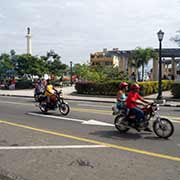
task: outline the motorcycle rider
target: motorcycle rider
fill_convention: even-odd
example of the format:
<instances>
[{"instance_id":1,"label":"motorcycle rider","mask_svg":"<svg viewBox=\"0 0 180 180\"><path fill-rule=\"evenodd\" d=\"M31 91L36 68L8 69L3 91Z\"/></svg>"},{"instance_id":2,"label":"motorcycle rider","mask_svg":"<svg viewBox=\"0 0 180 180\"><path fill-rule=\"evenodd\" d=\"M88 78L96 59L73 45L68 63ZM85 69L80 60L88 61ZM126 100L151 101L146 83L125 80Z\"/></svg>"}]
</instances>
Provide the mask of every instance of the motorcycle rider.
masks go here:
<instances>
[{"instance_id":1,"label":"motorcycle rider","mask_svg":"<svg viewBox=\"0 0 180 180\"><path fill-rule=\"evenodd\" d=\"M50 104L52 103L52 98L55 93L56 91L57 93L57 91L51 83L51 82L48 78L47 80L47 84L45 90L45 95L47 98L47 103Z\"/></svg>"},{"instance_id":2,"label":"motorcycle rider","mask_svg":"<svg viewBox=\"0 0 180 180\"><path fill-rule=\"evenodd\" d=\"M146 104L151 104L139 95L140 86L136 83L134 83L131 87L131 89L126 100L126 104L127 108L131 111L128 113L133 114L136 116L136 127L139 132L140 123L144 121L144 112L136 105L143 105L144 107L144 103ZM150 128L148 126L147 128L143 130L145 131L152 132ZM140 100L141 102L137 102L137 100ZM142 101L143 103L141 103Z\"/></svg>"}]
</instances>

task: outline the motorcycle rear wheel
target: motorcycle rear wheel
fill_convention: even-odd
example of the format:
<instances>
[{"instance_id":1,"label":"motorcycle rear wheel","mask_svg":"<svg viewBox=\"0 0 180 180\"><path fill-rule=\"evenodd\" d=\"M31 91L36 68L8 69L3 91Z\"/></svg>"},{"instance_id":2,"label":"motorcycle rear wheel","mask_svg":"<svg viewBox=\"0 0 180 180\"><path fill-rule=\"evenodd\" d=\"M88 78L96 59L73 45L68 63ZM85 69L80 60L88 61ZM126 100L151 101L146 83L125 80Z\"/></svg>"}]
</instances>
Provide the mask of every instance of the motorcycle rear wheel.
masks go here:
<instances>
[{"instance_id":1,"label":"motorcycle rear wheel","mask_svg":"<svg viewBox=\"0 0 180 180\"><path fill-rule=\"evenodd\" d=\"M127 132L130 128L127 127L120 123L122 122L122 121L125 117L123 115L120 115L116 116L116 117L114 121L115 126L118 131L122 133L123 133Z\"/></svg>"},{"instance_id":2,"label":"motorcycle rear wheel","mask_svg":"<svg viewBox=\"0 0 180 180\"><path fill-rule=\"evenodd\" d=\"M160 121L154 121L153 125L153 129L155 133L158 137L167 139L168 138L174 133L174 127L171 121L165 118L161 118Z\"/></svg>"},{"instance_id":3,"label":"motorcycle rear wheel","mask_svg":"<svg viewBox=\"0 0 180 180\"><path fill-rule=\"evenodd\" d=\"M68 104L64 103L61 103L60 107L59 105L59 110L61 114L65 116L66 115L70 112L70 108Z\"/></svg>"}]
</instances>

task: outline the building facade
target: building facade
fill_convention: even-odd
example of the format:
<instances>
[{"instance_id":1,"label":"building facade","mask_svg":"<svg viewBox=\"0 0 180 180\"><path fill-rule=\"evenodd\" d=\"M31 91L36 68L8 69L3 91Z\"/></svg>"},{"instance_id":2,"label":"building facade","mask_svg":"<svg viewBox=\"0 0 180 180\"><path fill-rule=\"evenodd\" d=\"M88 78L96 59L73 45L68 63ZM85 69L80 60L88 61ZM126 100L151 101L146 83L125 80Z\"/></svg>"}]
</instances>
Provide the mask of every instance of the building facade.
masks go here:
<instances>
[{"instance_id":1,"label":"building facade","mask_svg":"<svg viewBox=\"0 0 180 180\"><path fill-rule=\"evenodd\" d=\"M120 72L124 72L128 74L129 78L130 77L132 73L138 74L138 69L135 68L130 65L129 62L130 57L133 52L133 50L125 50L121 51L117 48L115 48L111 50L103 49L103 51L101 52L96 52L91 54L90 57L90 63L92 66L95 65L110 65L116 67L118 66ZM162 57L164 60L162 63L162 77L165 76L170 76L174 77L171 79L177 79L177 72L179 75L177 67L179 66L180 68L180 49L178 48L168 48L170 49L165 48L163 49L162 50ZM159 63L158 59L153 59L153 64L152 71L150 77L151 80L158 80ZM171 70L169 71L168 65L172 66L171 67ZM158 54L158 49L156 49L155 50ZM170 58L170 60L168 59L166 58Z\"/></svg>"}]
</instances>

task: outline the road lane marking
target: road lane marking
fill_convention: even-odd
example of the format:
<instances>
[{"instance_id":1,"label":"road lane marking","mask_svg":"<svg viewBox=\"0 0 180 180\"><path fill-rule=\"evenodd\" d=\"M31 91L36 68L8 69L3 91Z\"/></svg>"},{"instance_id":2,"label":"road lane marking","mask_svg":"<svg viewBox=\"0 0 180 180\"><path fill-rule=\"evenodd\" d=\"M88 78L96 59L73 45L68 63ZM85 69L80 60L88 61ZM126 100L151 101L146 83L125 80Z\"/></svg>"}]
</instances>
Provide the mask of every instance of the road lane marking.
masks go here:
<instances>
[{"instance_id":1,"label":"road lane marking","mask_svg":"<svg viewBox=\"0 0 180 180\"><path fill-rule=\"evenodd\" d=\"M13 126L22 128L44 133L58 136L80 141L85 142L91 143L93 144L106 146L111 148L126 151L141 154L153 157L169 160L176 161L180 162L180 157L170 156L171 155L160 154L148 151L141 150L139 149L131 148L123 146L112 144L107 143L90 139L85 138L81 137L79 137L71 135L60 133L48 130L47 130L36 128L29 126L21 124L15 123L10 122L1 120L1 123Z\"/></svg>"},{"instance_id":2,"label":"road lane marking","mask_svg":"<svg viewBox=\"0 0 180 180\"><path fill-rule=\"evenodd\" d=\"M103 145L67 145L61 146L57 145L59 146L12 146L4 147L6 146L0 147L0 150L25 150L40 149L82 149L89 148L87 149L92 148L107 148L107 146Z\"/></svg>"},{"instance_id":3,"label":"road lane marking","mask_svg":"<svg viewBox=\"0 0 180 180\"><path fill-rule=\"evenodd\" d=\"M114 125L112 124L100 121L94 120L90 119L92 120L84 120L69 118L57 116L51 115L47 115L35 113L28 112L30 113L26 113L29 115L38 116L47 118L51 118L64 120L71 121L80 122L81 124L88 125L92 125L105 126L109 126L114 127Z\"/></svg>"},{"instance_id":4,"label":"road lane marking","mask_svg":"<svg viewBox=\"0 0 180 180\"><path fill-rule=\"evenodd\" d=\"M108 110L103 110L89 109L75 108L71 108L71 111L80 112L85 112L89 113L100 114L112 116L112 111ZM171 121L176 123L180 123L180 117L174 116L162 116L162 117L170 119ZM10 102L4 101L0 101L0 102L9 104L13 104L24 105L32 106L32 104L24 103Z\"/></svg>"},{"instance_id":5,"label":"road lane marking","mask_svg":"<svg viewBox=\"0 0 180 180\"><path fill-rule=\"evenodd\" d=\"M61 119L69 121L73 121L82 123L85 121L83 120L71 118L68 118L60 116L49 115L34 113L28 112L27 114L35 116L45 117L48 118Z\"/></svg>"},{"instance_id":6,"label":"road lane marking","mask_svg":"<svg viewBox=\"0 0 180 180\"><path fill-rule=\"evenodd\" d=\"M100 121L94 120L87 120L89 121L85 121L80 124L91 125L105 126L114 127L114 124L112 124Z\"/></svg>"}]
</instances>

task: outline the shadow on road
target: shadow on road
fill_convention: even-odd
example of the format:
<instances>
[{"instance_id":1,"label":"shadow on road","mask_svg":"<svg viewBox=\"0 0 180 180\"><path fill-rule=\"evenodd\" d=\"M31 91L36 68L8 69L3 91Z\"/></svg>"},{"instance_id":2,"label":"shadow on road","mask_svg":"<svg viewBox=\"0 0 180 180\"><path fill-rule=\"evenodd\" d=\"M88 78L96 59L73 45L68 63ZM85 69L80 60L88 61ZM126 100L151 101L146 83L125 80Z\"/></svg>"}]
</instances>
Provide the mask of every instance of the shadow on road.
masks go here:
<instances>
[{"instance_id":1,"label":"shadow on road","mask_svg":"<svg viewBox=\"0 0 180 180\"><path fill-rule=\"evenodd\" d=\"M121 133L117 131L97 131L89 133L90 135L94 135L98 136L97 135L101 137L114 139L123 140L129 140L127 139L136 140L142 138L142 135L138 133L129 132L127 133Z\"/></svg>"}]
</instances>

